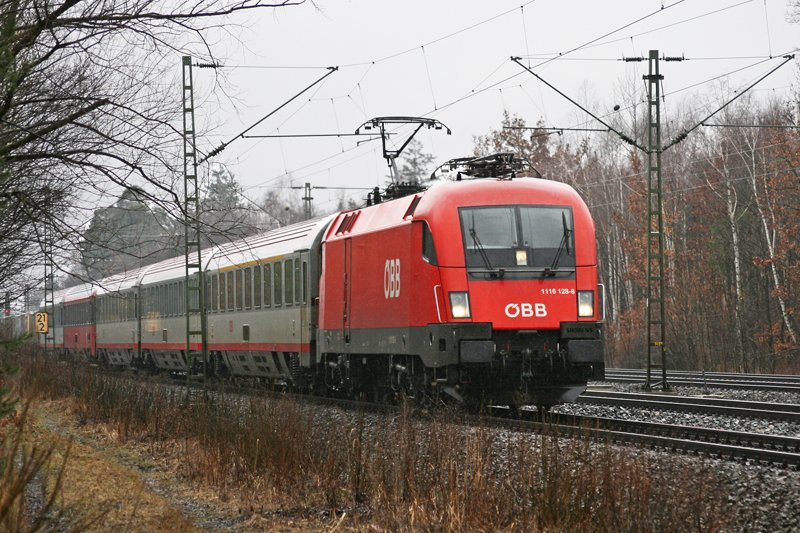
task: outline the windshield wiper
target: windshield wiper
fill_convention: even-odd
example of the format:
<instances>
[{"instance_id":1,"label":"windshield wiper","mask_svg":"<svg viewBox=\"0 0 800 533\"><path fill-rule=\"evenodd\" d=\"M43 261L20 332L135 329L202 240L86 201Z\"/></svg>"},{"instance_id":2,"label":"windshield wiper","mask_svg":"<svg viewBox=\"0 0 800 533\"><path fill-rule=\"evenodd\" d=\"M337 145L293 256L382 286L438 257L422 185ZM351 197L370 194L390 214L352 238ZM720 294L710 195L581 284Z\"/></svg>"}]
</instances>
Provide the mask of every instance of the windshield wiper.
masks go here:
<instances>
[{"instance_id":1,"label":"windshield wiper","mask_svg":"<svg viewBox=\"0 0 800 533\"><path fill-rule=\"evenodd\" d=\"M551 267L543 269L543 277L554 277L556 273L554 270L557 266L562 253L566 248L567 255L570 255L570 247L569 242L572 231L567 227L566 218L564 213L562 210L562 221L563 233L561 241Z\"/></svg>"},{"instance_id":2,"label":"windshield wiper","mask_svg":"<svg viewBox=\"0 0 800 533\"><path fill-rule=\"evenodd\" d=\"M476 249L477 249L486 267L490 272L491 278L503 278L504 274L504 269L495 270L491 264L487 254L481 242L478 237L474 227L471 227L469 231Z\"/></svg>"}]
</instances>

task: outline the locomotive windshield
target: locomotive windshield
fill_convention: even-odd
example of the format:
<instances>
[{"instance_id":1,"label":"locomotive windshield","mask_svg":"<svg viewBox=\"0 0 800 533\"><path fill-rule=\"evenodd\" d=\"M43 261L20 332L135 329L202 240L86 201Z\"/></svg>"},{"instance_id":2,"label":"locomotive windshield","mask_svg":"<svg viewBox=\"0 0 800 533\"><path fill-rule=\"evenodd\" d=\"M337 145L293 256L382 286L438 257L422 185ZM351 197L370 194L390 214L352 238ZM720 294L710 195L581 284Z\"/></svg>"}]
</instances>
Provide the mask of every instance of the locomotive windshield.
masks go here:
<instances>
[{"instance_id":1,"label":"locomotive windshield","mask_svg":"<svg viewBox=\"0 0 800 533\"><path fill-rule=\"evenodd\" d=\"M514 206L495 206L460 208L460 214L465 253L466 265L472 274L488 274L492 277L514 277L527 272L543 276L562 277L574 275L575 259L573 240L573 224L571 207L518 205Z\"/></svg>"}]
</instances>

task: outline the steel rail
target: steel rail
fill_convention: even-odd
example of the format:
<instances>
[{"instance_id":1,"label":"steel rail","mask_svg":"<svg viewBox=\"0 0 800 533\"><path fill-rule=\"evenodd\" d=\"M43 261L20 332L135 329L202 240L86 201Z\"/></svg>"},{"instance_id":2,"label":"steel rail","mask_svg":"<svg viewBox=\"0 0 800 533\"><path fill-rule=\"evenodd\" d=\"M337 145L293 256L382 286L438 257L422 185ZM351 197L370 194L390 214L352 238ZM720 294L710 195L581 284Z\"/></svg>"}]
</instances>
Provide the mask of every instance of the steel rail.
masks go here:
<instances>
[{"instance_id":1,"label":"steel rail","mask_svg":"<svg viewBox=\"0 0 800 533\"><path fill-rule=\"evenodd\" d=\"M778 392L787 392L800 393L800 381L788 380L778 381L761 378L747 379L736 378L732 377L728 379L703 377L680 377L670 372L668 379L671 384L698 387L709 387L727 389L750 390L758 390ZM631 383L644 382L644 373L639 374L627 373L617 373L606 371L605 381L610 382Z\"/></svg>"},{"instance_id":2,"label":"steel rail","mask_svg":"<svg viewBox=\"0 0 800 533\"><path fill-rule=\"evenodd\" d=\"M778 420L800 423L800 405L735 400L715 398L709 398L655 394L596 391L587 391L577 398L576 403L648 408L662 410L672 410L684 412L704 413L737 417Z\"/></svg>"},{"instance_id":3,"label":"steel rail","mask_svg":"<svg viewBox=\"0 0 800 533\"><path fill-rule=\"evenodd\" d=\"M800 375L784 374L767 374L745 373L719 372L710 372L679 370L672 370L667 372L669 376L689 379L715 379L729 381L765 382L770 383L774 382L781 383L796 383L800 384ZM624 369L612 368L606 370L606 374L614 376L631 376L644 375L644 370L636 369Z\"/></svg>"}]
</instances>

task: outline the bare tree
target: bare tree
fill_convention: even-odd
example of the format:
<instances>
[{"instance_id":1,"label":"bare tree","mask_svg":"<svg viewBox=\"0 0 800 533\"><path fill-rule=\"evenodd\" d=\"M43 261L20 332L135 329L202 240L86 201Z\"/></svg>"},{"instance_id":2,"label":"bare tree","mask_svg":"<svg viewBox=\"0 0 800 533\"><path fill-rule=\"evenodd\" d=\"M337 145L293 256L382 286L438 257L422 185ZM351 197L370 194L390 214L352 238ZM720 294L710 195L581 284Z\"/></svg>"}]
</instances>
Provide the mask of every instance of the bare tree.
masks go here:
<instances>
[{"instance_id":1,"label":"bare tree","mask_svg":"<svg viewBox=\"0 0 800 533\"><path fill-rule=\"evenodd\" d=\"M229 16L248 11L302 4L304 0L263 1L259 0L52 0L4 0L0 12L0 289L21 293L26 269L41 252L38 248L46 225L54 230L57 254L65 255L76 246L89 215L79 209L91 210L101 198L116 197L124 188L139 187L176 218L180 218L179 182L181 167L180 91L175 90L180 55L190 49L207 62L214 58L205 36L224 29Z\"/></svg>"}]
</instances>

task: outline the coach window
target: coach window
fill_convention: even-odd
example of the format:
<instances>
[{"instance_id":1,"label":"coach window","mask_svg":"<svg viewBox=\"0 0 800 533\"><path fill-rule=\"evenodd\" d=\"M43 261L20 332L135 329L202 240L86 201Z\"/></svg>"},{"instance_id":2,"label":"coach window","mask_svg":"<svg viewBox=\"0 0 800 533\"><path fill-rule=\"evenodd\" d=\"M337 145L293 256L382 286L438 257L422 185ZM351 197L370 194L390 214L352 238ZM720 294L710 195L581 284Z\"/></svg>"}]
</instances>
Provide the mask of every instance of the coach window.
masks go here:
<instances>
[{"instance_id":1,"label":"coach window","mask_svg":"<svg viewBox=\"0 0 800 533\"><path fill-rule=\"evenodd\" d=\"M253 290L252 273L252 269L248 267L244 271L244 305L245 309L252 309L252 294Z\"/></svg>"},{"instance_id":2,"label":"coach window","mask_svg":"<svg viewBox=\"0 0 800 533\"><path fill-rule=\"evenodd\" d=\"M286 260L284 263L284 287L285 291L284 298L284 303L287 305L291 305L293 301L293 271L292 260Z\"/></svg>"},{"instance_id":3,"label":"coach window","mask_svg":"<svg viewBox=\"0 0 800 533\"><path fill-rule=\"evenodd\" d=\"M301 294L302 288L301 275L300 262L299 258L294 258L294 298L295 303L300 304L302 296Z\"/></svg>"},{"instance_id":4,"label":"coach window","mask_svg":"<svg viewBox=\"0 0 800 533\"><path fill-rule=\"evenodd\" d=\"M226 274L226 290L227 306L227 310L232 311L234 310L235 299L234 276L232 271L228 271Z\"/></svg>"},{"instance_id":5,"label":"coach window","mask_svg":"<svg viewBox=\"0 0 800 533\"><path fill-rule=\"evenodd\" d=\"M262 289L261 274L262 270L260 265L258 265L253 268L253 291L254 289L253 308L258 310L261 306L262 298Z\"/></svg>"},{"instance_id":6,"label":"coach window","mask_svg":"<svg viewBox=\"0 0 800 533\"><path fill-rule=\"evenodd\" d=\"M270 307L272 303L272 271L271 264L266 264L263 268L263 302L265 308Z\"/></svg>"},{"instance_id":7,"label":"coach window","mask_svg":"<svg viewBox=\"0 0 800 533\"><path fill-rule=\"evenodd\" d=\"M217 294L217 300L219 303L219 308L220 312L225 312L225 274L219 274L219 287L216 287L220 290Z\"/></svg>"},{"instance_id":8,"label":"coach window","mask_svg":"<svg viewBox=\"0 0 800 533\"><path fill-rule=\"evenodd\" d=\"M236 309L241 310L243 306L243 273L241 269L237 269L234 273L235 281L235 301Z\"/></svg>"},{"instance_id":9,"label":"coach window","mask_svg":"<svg viewBox=\"0 0 800 533\"><path fill-rule=\"evenodd\" d=\"M211 276L211 288L209 298L211 306L211 310L215 313L218 309L218 305L217 300L219 280L217 273Z\"/></svg>"},{"instance_id":10,"label":"coach window","mask_svg":"<svg viewBox=\"0 0 800 533\"><path fill-rule=\"evenodd\" d=\"M274 281L273 286L274 302L275 306L280 306L282 297L282 265L279 261L274 263L273 274L273 279Z\"/></svg>"}]
</instances>

